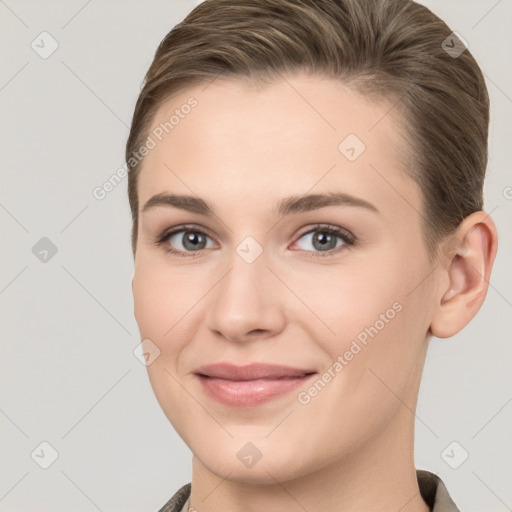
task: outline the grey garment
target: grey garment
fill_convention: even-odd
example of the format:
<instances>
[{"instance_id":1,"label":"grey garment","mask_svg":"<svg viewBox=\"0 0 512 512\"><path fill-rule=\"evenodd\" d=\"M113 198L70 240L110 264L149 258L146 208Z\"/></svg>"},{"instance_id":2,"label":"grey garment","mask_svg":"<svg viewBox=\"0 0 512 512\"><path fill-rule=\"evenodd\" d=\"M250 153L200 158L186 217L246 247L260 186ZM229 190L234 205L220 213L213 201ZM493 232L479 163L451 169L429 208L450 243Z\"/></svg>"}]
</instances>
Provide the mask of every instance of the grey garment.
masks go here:
<instances>
[{"instance_id":1,"label":"grey garment","mask_svg":"<svg viewBox=\"0 0 512 512\"><path fill-rule=\"evenodd\" d=\"M417 470L417 476L420 493L432 512L461 512L450 496L444 483L437 475L425 470Z\"/></svg>"},{"instance_id":2,"label":"grey garment","mask_svg":"<svg viewBox=\"0 0 512 512\"><path fill-rule=\"evenodd\" d=\"M180 488L173 496L158 512L187 512L188 504L191 491L191 483L188 483Z\"/></svg>"},{"instance_id":3,"label":"grey garment","mask_svg":"<svg viewBox=\"0 0 512 512\"><path fill-rule=\"evenodd\" d=\"M422 496L432 512L461 512L451 498L444 483L437 475L425 470L417 470L418 485ZM188 483L179 489L174 495L158 512L188 512L189 500L191 490L191 483Z\"/></svg>"}]
</instances>

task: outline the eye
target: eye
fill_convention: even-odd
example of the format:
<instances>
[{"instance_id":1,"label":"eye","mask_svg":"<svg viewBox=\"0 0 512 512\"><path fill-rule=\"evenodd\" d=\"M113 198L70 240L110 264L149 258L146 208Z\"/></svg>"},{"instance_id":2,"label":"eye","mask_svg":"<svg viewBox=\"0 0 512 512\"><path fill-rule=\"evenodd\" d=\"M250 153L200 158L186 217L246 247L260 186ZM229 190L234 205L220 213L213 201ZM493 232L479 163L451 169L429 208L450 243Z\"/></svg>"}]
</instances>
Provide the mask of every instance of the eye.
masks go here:
<instances>
[{"instance_id":1,"label":"eye","mask_svg":"<svg viewBox=\"0 0 512 512\"><path fill-rule=\"evenodd\" d=\"M335 254L344 249L355 244L355 237L348 231L342 228L326 224L327 225L318 225L306 232L296 241L294 245L298 245L300 249L310 253L312 257L323 256L329 256ZM177 256L188 257L194 257L199 253L206 249L210 249L215 246L211 237L199 229L192 226L181 226L181 227L165 231L155 240L155 244L163 247L167 252ZM312 247L312 251L308 246Z\"/></svg>"},{"instance_id":2,"label":"eye","mask_svg":"<svg viewBox=\"0 0 512 512\"><path fill-rule=\"evenodd\" d=\"M158 237L155 243L164 247L165 250L172 254L186 257L191 255L195 257L195 254L189 254L201 252L202 250L212 248L212 244L207 243L212 240L207 234L197 228L182 226L181 228L170 231L166 231L162 235Z\"/></svg>"},{"instance_id":3,"label":"eye","mask_svg":"<svg viewBox=\"0 0 512 512\"><path fill-rule=\"evenodd\" d=\"M299 249L309 252L318 253L310 256L328 256L334 254L347 247L354 245L355 241L355 237L345 229L329 225L318 225L300 237L294 245L299 245Z\"/></svg>"}]
</instances>

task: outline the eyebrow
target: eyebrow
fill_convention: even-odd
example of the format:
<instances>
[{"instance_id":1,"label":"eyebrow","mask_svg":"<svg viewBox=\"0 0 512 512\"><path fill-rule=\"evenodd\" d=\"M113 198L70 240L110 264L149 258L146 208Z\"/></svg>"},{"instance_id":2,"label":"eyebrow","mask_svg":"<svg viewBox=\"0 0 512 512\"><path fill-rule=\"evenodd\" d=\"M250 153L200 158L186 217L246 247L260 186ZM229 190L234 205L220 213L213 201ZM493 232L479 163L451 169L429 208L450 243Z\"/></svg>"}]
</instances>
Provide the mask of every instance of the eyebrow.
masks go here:
<instances>
[{"instance_id":1,"label":"eyebrow","mask_svg":"<svg viewBox=\"0 0 512 512\"><path fill-rule=\"evenodd\" d=\"M297 195L284 198L277 206L276 210L277 216L285 216L293 214L303 213L330 206L351 206L364 208L375 213L380 213L378 209L371 203L363 199L344 193L324 193L320 194ZM160 193L153 196L146 202L141 211L145 212L156 207L173 207L206 216L214 216L213 208L205 201L198 197L186 195L164 193Z\"/></svg>"}]
</instances>

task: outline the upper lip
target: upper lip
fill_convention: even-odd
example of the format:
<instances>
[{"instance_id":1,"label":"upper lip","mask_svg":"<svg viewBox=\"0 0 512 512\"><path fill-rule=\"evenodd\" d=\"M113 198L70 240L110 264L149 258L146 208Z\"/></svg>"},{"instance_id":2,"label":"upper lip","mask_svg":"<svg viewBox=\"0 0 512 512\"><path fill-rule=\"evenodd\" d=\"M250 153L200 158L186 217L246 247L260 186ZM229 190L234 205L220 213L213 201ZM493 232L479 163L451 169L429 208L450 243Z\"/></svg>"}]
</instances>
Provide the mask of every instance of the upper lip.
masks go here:
<instances>
[{"instance_id":1,"label":"upper lip","mask_svg":"<svg viewBox=\"0 0 512 512\"><path fill-rule=\"evenodd\" d=\"M202 366L194 372L199 375L229 380L244 381L259 379L277 379L287 377L302 377L312 373L317 373L313 370L296 368L272 364L254 363L242 366L238 366L228 363L219 363Z\"/></svg>"}]
</instances>

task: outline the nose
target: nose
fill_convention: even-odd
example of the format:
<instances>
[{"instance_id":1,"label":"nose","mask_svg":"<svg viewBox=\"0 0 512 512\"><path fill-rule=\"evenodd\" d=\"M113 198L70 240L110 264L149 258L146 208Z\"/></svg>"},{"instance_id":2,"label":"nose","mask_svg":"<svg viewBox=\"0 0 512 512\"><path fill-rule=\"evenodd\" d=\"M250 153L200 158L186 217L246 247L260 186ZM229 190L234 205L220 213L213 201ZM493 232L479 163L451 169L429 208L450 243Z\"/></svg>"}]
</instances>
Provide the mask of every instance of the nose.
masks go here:
<instances>
[{"instance_id":1,"label":"nose","mask_svg":"<svg viewBox=\"0 0 512 512\"><path fill-rule=\"evenodd\" d=\"M229 268L212 291L211 304L207 313L207 327L218 336L234 342L245 342L256 339L273 337L283 330L285 325L285 309L282 304L283 296L283 285L267 267L267 260L264 252L255 261L248 263L235 252L229 262Z\"/></svg>"}]
</instances>

